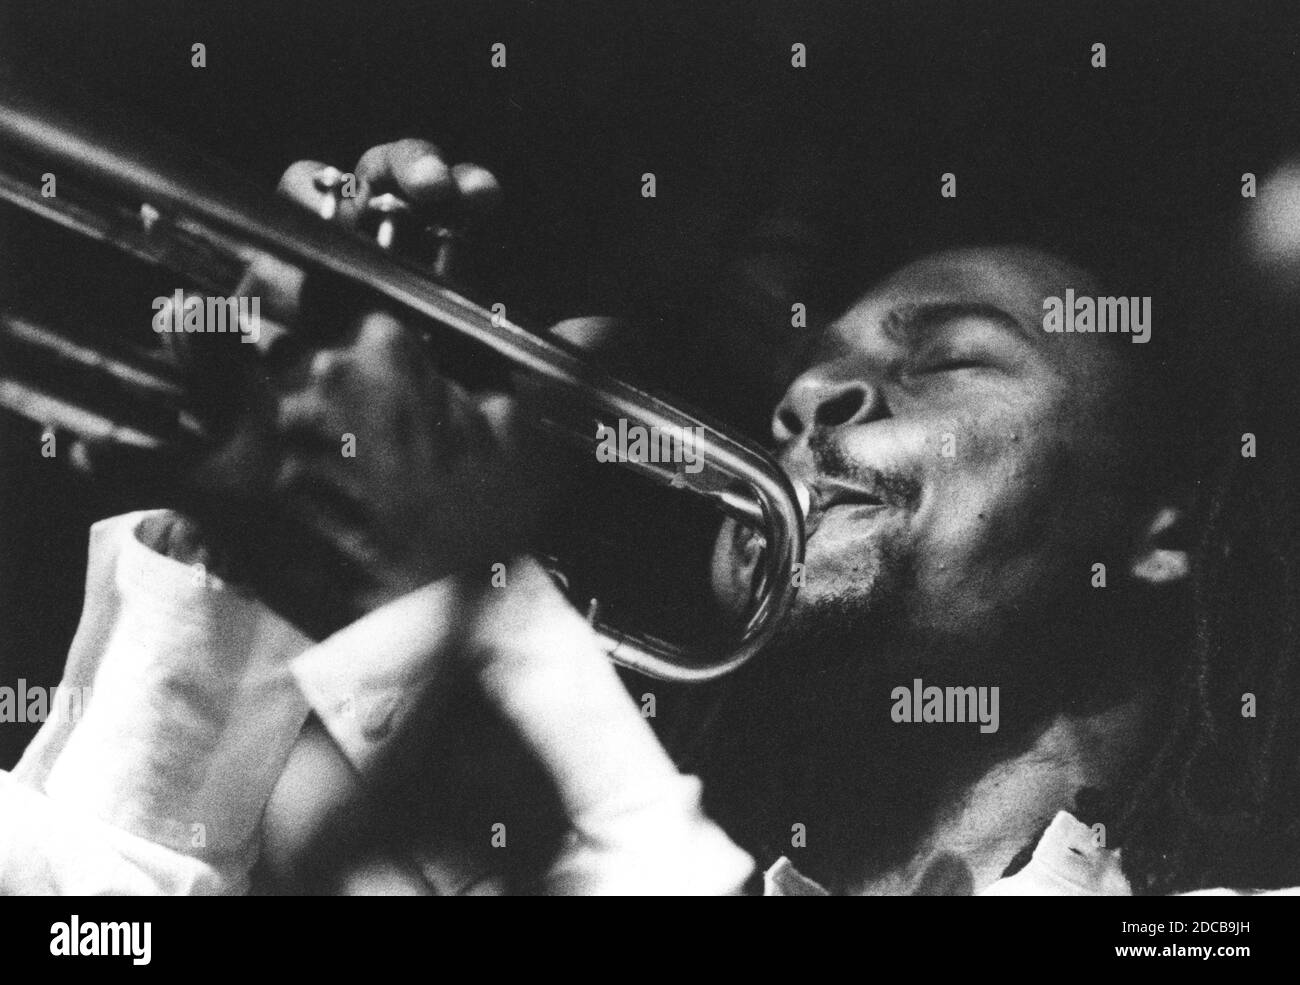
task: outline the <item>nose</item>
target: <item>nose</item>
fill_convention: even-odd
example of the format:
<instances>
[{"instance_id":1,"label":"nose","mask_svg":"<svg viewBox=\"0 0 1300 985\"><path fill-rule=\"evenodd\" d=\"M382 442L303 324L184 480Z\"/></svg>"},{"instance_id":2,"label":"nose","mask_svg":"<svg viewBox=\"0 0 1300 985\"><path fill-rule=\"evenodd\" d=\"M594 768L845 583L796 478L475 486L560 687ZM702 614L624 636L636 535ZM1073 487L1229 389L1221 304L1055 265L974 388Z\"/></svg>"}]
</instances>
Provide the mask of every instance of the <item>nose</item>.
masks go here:
<instances>
[{"instance_id":1,"label":"nose","mask_svg":"<svg viewBox=\"0 0 1300 985\"><path fill-rule=\"evenodd\" d=\"M887 416L879 388L861 379L826 365L809 369L792 382L775 411L772 424L773 437L779 442L787 442L818 428L829 429L864 423Z\"/></svg>"}]
</instances>

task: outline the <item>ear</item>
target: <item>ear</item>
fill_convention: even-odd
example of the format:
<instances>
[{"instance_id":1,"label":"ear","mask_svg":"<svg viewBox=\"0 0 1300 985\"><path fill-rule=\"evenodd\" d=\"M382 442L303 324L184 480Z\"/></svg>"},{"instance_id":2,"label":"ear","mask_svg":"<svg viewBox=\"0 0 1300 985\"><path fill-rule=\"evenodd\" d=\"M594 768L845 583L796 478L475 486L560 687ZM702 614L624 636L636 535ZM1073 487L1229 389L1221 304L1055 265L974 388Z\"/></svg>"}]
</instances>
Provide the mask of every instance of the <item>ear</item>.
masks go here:
<instances>
[{"instance_id":1,"label":"ear","mask_svg":"<svg viewBox=\"0 0 1300 985\"><path fill-rule=\"evenodd\" d=\"M1175 584L1186 580L1190 570L1190 525L1187 511L1181 507L1165 505L1156 509L1139 532L1137 543L1129 562L1129 575L1138 582L1154 587Z\"/></svg>"}]
</instances>

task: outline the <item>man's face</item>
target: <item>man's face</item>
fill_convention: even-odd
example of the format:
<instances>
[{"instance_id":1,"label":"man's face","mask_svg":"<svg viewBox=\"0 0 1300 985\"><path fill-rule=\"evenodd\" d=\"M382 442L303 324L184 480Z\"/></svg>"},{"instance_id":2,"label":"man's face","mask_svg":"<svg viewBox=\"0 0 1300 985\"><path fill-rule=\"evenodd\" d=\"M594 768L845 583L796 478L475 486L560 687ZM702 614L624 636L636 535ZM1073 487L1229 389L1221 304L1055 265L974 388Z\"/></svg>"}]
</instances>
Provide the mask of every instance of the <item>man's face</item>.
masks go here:
<instances>
[{"instance_id":1,"label":"man's face","mask_svg":"<svg viewBox=\"0 0 1300 985\"><path fill-rule=\"evenodd\" d=\"M814 490L803 587L792 622L796 626L827 610L887 613L903 638L988 641L1011 622L1051 608L1055 597L1087 585L1096 561L1119 567L1114 553L1133 522L1115 491L1129 463L1122 442L1126 374L1116 345L1101 336L1046 333L1042 327L1043 299L1072 287L1080 294L1097 292L1084 273L1043 253L1017 247L940 253L908 265L877 286L826 329L774 413L773 432L784 469ZM724 534L716 570L722 592L737 592L748 576L754 546Z\"/></svg>"}]
</instances>

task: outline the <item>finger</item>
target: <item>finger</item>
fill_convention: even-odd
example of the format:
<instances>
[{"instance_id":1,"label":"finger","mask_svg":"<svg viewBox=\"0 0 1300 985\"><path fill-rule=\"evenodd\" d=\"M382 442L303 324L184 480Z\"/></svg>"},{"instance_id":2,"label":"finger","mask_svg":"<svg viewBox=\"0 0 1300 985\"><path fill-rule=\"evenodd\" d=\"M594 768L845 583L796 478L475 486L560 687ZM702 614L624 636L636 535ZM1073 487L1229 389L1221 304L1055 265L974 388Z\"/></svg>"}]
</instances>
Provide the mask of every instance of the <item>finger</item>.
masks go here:
<instances>
[{"instance_id":1,"label":"finger","mask_svg":"<svg viewBox=\"0 0 1300 985\"><path fill-rule=\"evenodd\" d=\"M451 172L460 200L461 207L468 213L483 214L497 208L503 197L503 191L496 177L491 172L479 165L471 163L461 163L453 166Z\"/></svg>"},{"instance_id":2,"label":"finger","mask_svg":"<svg viewBox=\"0 0 1300 985\"><path fill-rule=\"evenodd\" d=\"M391 415L384 424L405 456L414 455L422 449L434 455L434 462L445 461L448 450L446 442L455 438L455 428L449 427L451 393L447 381L432 364L419 344L417 335L389 312L375 311L366 314L357 325L350 357L355 370L361 378L385 382L389 394L406 393L408 400L391 402L371 401L370 408Z\"/></svg>"},{"instance_id":3,"label":"finger","mask_svg":"<svg viewBox=\"0 0 1300 985\"><path fill-rule=\"evenodd\" d=\"M368 149L358 162L356 172L359 188L358 199L366 199L385 192L395 193L415 206L432 205L451 201L457 196L457 186L439 148L430 142L417 139L406 139Z\"/></svg>"},{"instance_id":4,"label":"finger","mask_svg":"<svg viewBox=\"0 0 1300 985\"><path fill-rule=\"evenodd\" d=\"M566 319L549 328L548 334L578 348L605 368L617 374L652 363L652 353L647 350L647 340L627 321L611 317L600 316Z\"/></svg>"},{"instance_id":5,"label":"finger","mask_svg":"<svg viewBox=\"0 0 1300 985\"><path fill-rule=\"evenodd\" d=\"M590 354L601 354L612 350L618 346L622 338L629 334L626 323L617 318L606 316L593 316L566 319L557 323L548 330L548 334L569 343Z\"/></svg>"},{"instance_id":6,"label":"finger","mask_svg":"<svg viewBox=\"0 0 1300 985\"><path fill-rule=\"evenodd\" d=\"M169 512L148 516L137 531L137 539L154 552L185 564L211 565L212 555L196 525L179 514Z\"/></svg>"},{"instance_id":7,"label":"finger","mask_svg":"<svg viewBox=\"0 0 1300 985\"><path fill-rule=\"evenodd\" d=\"M283 174L277 187L277 193L319 214L330 196L316 186L316 177L328 168L326 164L310 160L301 160L290 165Z\"/></svg>"}]
</instances>

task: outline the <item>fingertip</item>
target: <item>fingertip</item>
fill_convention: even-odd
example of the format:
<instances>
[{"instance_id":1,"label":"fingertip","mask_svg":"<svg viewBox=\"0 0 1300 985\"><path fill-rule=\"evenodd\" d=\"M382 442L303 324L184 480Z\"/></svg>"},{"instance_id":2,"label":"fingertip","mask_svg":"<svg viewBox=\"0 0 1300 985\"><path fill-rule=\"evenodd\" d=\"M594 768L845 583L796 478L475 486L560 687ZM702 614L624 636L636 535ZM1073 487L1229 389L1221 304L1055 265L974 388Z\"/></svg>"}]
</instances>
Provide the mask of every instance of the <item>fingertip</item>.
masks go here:
<instances>
[{"instance_id":1,"label":"fingertip","mask_svg":"<svg viewBox=\"0 0 1300 985\"><path fill-rule=\"evenodd\" d=\"M445 200L455 195L456 189L452 171L440 157L431 153L422 155L403 167L395 171L394 176L402 193L413 203L420 203Z\"/></svg>"},{"instance_id":2,"label":"fingertip","mask_svg":"<svg viewBox=\"0 0 1300 985\"><path fill-rule=\"evenodd\" d=\"M481 166L470 162L454 165L451 171L458 193L469 207L482 211L496 207L504 196L500 183L493 173Z\"/></svg>"},{"instance_id":3,"label":"fingertip","mask_svg":"<svg viewBox=\"0 0 1300 985\"><path fill-rule=\"evenodd\" d=\"M238 296L257 297L266 317L290 324L296 317L300 309L306 273L303 269L267 253L257 253L249 263L237 290Z\"/></svg>"},{"instance_id":4,"label":"fingertip","mask_svg":"<svg viewBox=\"0 0 1300 985\"><path fill-rule=\"evenodd\" d=\"M426 140L415 138L407 138L370 148L361 157L357 165L357 177L373 192L396 191L413 203L430 201L451 195L455 191L448 167L438 146Z\"/></svg>"},{"instance_id":5,"label":"fingertip","mask_svg":"<svg viewBox=\"0 0 1300 985\"><path fill-rule=\"evenodd\" d=\"M327 168L326 164L311 160L301 160L295 162L288 167L282 176L277 187L277 193L307 207L314 209L321 194L314 184L315 176Z\"/></svg>"}]
</instances>

